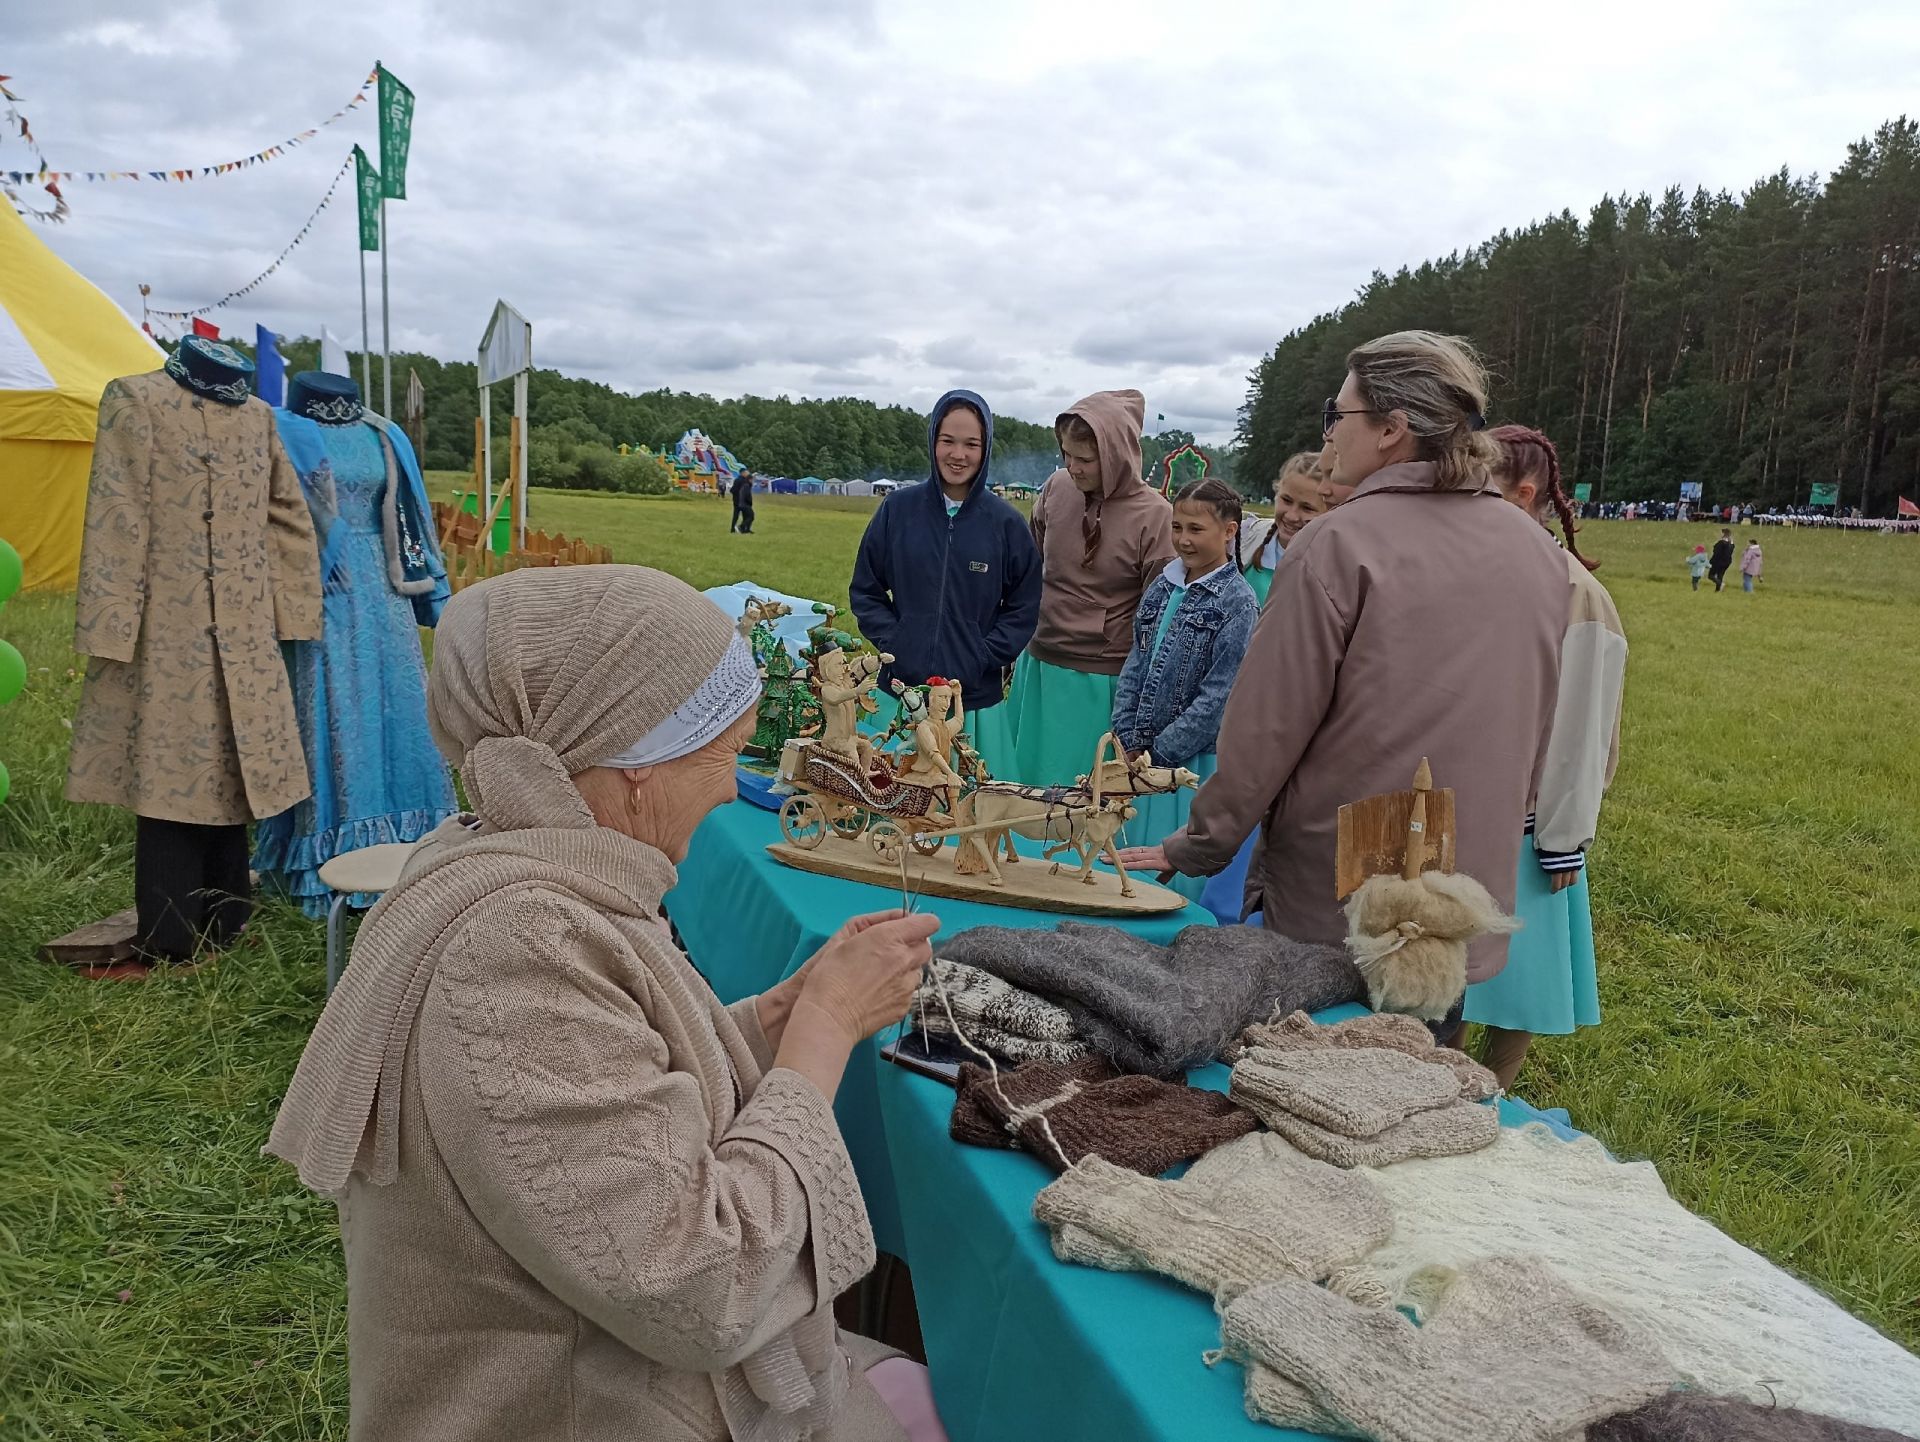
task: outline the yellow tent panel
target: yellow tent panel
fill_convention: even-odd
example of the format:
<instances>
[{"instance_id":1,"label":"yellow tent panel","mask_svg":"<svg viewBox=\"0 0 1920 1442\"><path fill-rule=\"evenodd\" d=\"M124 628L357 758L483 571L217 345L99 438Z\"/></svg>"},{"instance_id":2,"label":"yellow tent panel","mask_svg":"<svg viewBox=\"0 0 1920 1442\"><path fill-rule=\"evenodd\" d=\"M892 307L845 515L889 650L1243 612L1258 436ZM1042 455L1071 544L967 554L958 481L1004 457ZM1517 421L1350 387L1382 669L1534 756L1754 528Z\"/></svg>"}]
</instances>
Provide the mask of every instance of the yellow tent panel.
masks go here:
<instances>
[{"instance_id":1,"label":"yellow tent panel","mask_svg":"<svg viewBox=\"0 0 1920 1442\"><path fill-rule=\"evenodd\" d=\"M153 370L162 353L107 296L52 252L10 205L0 204L0 532L23 556L25 589L70 589L76 582L98 401L107 383L116 377Z\"/></svg>"}]
</instances>

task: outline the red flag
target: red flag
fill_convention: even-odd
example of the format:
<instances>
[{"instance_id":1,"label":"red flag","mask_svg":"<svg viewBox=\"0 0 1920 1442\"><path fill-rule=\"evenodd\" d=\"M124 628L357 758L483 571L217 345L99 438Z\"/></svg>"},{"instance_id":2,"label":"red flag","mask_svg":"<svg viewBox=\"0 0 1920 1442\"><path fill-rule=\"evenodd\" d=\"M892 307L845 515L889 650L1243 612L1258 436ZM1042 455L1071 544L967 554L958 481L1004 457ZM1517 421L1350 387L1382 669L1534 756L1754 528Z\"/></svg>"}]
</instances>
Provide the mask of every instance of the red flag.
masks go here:
<instances>
[{"instance_id":1,"label":"red flag","mask_svg":"<svg viewBox=\"0 0 1920 1442\"><path fill-rule=\"evenodd\" d=\"M220 332L215 325L203 319L195 317L192 321L192 334L214 340L220 339Z\"/></svg>"},{"instance_id":2,"label":"red flag","mask_svg":"<svg viewBox=\"0 0 1920 1442\"><path fill-rule=\"evenodd\" d=\"M1920 518L1920 505L1916 505L1913 501L1903 496L1899 498L1897 512L1898 516Z\"/></svg>"}]
</instances>

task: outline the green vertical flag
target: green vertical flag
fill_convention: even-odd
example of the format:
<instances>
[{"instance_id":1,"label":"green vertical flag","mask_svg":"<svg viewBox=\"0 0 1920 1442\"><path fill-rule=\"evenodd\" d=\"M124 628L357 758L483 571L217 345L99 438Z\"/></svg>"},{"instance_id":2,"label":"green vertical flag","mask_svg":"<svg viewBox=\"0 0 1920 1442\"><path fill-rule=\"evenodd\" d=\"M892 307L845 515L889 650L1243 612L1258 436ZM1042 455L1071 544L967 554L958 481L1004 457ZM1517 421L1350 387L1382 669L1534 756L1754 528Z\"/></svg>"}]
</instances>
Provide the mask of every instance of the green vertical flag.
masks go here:
<instances>
[{"instance_id":1,"label":"green vertical flag","mask_svg":"<svg viewBox=\"0 0 1920 1442\"><path fill-rule=\"evenodd\" d=\"M1810 486L1809 506L1837 506L1839 498L1839 483L1815 483Z\"/></svg>"},{"instance_id":2,"label":"green vertical flag","mask_svg":"<svg viewBox=\"0 0 1920 1442\"><path fill-rule=\"evenodd\" d=\"M360 146L356 145L353 152L355 160L360 244L361 251L377 251L379 247L378 209L381 196L381 177Z\"/></svg>"},{"instance_id":3,"label":"green vertical flag","mask_svg":"<svg viewBox=\"0 0 1920 1442\"><path fill-rule=\"evenodd\" d=\"M380 65L378 70L378 97L381 161L385 197L399 199L406 198L405 175L410 146L410 136L415 98L411 90Z\"/></svg>"},{"instance_id":4,"label":"green vertical flag","mask_svg":"<svg viewBox=\"0 0 1920 1442\"><path fill-rule=\"evenodd\" d=\"M1593 488L1592 483L1577 483L1574 489L1574 499L1577 503L1584 504L1590 501Z\"/></svg>"}]
</instances>

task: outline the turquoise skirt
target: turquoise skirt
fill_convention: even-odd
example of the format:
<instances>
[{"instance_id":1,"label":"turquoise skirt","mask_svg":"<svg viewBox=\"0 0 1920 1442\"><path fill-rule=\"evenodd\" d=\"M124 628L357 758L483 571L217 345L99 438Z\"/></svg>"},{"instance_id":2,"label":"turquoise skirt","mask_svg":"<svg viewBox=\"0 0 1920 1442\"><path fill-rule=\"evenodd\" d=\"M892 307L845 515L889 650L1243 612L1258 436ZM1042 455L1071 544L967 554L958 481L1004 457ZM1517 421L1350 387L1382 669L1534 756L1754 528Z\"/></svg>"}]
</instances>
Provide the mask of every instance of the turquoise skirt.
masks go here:
<instances>
[{"instance_id":1,"label":"turquoise skirt","mask_svg":"<svg viewBox=\"0 0 1920 1442\"><path fill-rule=\"evenodd\" d=\"M1078 776L1090 774L1101 737L1112 728L1112 714L1118 677L1060 668L1023 653L1017 664L1012 688L1003 707L1008 713L1012 731L1011 760L1005 770L988 762L997 779L1031 785L1070 785Z\"/></svg>"},{"instance_id":2,"label":"turquoise skirt","mask_svg":"<svg viewBox=\"0 0 1920 1442\"><path fill-rule=\"evenodd\" d=\"M1548 874L1540 868L1531 835L1521 847L1515 913L1524 926L1510 938L1507 966L1496 977L1467 987L1464 1020L1542 1035L1565 1035L1601 1021L1588 882L1584 870L1574 884L1556 894L1550 890Z\"/></svg>"},{"instance_id":3,"label":"turquoise skirt","mask_svg":"<svg viewBox=\"0 0 1920 1442\"><path fill-rule=\"evenodd\" d=\"M1173 832L1185 826L1196 791L1183 787L1174 792L1139 796L1134 801L1135 817L1126 823L1119 841L1120 846L1156 845ZM1199 901L1212 878L1204 876L1188 876L1176 873L1172 880L1164 884L1192 901ZM1204 782L1217 772L1217 759L1214 753L1206 753L1183 763Z\"/></svg>"}]
</instances>

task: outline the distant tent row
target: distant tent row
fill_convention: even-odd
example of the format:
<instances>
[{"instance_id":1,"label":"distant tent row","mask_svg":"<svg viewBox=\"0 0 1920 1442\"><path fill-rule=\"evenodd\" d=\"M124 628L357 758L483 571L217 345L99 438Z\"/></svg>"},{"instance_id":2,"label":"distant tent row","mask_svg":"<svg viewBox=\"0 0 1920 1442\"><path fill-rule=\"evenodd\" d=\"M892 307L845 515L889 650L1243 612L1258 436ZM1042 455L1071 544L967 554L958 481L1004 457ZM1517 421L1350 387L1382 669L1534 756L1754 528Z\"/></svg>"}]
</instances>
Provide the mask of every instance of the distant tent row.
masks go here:
<instances>
[{"instance_id":1,"label":"distant tent row","mask_svg":"<svg viewBox=\"0 0 1920 1442\"><path fill-rule=\"evenodd\" d=\"M70 590L76 583L99 400L109 380L155 370L164 353L105 294L49 250L11 205L0 203L0 533L22 556L25 589Z\"/></svg>"}]
</instances>

